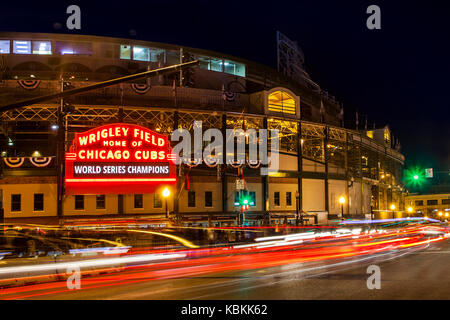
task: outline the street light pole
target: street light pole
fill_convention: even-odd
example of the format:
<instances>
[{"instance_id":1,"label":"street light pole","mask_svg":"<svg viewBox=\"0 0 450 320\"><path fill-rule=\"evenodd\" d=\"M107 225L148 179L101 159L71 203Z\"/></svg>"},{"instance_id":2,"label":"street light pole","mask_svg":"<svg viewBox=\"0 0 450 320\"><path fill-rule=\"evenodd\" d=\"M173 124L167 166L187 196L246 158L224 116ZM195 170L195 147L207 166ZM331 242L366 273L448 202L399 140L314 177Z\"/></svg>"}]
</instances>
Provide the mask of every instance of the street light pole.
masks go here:
<instances>
[{"instance_id":1,"label":"street light pole","mask_svg":"<svg viewBox=\"0 0 450 320\"><path fill-rule=\"evenodd\" d=\"M396 207L395 204L391 204L390 208L392 211L392 219L395 219L395 211Z\"/></svg>"},{"instance_id":2,"label":"street light pole","mask_svg":"<svg viewBox=\"0 0 450 320\"><path fill-rule=\"evenodd\" d=\"M165 200L165 205L166 219L168 219L169 218L168 205L167 201L169 196L170 196L170 191L167 187L163 190L162 194Z\"/></svg>"},{"instance_id":3,"label":"street light pole","mask_svg":"<svg viewBox=\"0 0 450 320\"><path fill-rule=\"evenodd\" d=\"M341 205L341 220L344 220L344 205L346 201L345 196L344 198L343 196L339 198L339 202Z\"/></svg>"}]
</instances>

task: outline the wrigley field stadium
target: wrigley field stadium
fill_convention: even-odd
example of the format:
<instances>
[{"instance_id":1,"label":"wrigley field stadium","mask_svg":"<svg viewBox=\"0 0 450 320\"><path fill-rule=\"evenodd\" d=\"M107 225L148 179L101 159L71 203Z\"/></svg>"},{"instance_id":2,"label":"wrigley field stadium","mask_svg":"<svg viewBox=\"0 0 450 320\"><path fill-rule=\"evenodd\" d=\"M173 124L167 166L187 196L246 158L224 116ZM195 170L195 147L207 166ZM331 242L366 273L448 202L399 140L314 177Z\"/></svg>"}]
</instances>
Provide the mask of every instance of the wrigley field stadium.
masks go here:
<instances>
[{"instance_id":1,"label":"wrigley field stadium","mask_svg":"<svg viewBox=\"0 0 450 320\"><path fill-rule=\"evenodd\" d=\"M345 219L381 219L406 216L401 174L404 158L388 127L368 128L354 121L344 124L344 105L320 87L304 70L304 57L300 48L281 33L277 34L278 70L254 62L216 52L170 44L95 36L27 33L0 33L0 73L1 121L0 142L1 160L0 179L1 211L5 222L37 223L46 224L143 220L155 225L195 227L322 225ZM194 132L194 121L201 121L202 129L241 129L244 135L248 129L275 129L279 131L279 169L267 175L260 175L261 162L247 161L243 163L192 162L174 165L171 161L171 134L180 127ZM148 71L148 77L136 77L123 82L119 79ZM152 164L150 171L143 170L139 164Z\"/></svg>"}]
</instances>

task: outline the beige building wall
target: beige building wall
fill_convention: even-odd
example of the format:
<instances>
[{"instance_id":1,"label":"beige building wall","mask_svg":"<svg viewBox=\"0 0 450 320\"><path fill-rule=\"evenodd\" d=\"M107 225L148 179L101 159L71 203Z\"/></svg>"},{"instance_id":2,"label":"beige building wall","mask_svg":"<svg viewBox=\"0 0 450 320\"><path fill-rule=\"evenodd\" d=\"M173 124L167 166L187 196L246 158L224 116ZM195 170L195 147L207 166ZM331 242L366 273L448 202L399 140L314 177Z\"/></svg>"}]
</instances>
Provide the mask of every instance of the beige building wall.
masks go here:
<instances>
[{"instance_id":1,"label":"beige building wall","mask_svg":"<svg viewBox=\"0 0 450 320\"><path fill-rule=\"evenodd\" d=\"M439 194L417 195L409 195L405 197L405 211L408 207L412 207L414 212L420 211L426 214L430 214L434 215L442 211L444 218L446 213L450 213L450 193L445 194ZM437 200L437 204L433 204L427 201ZM422 204L419 203L422 201Z\"/></svg>"},{"instance_id":2,"label":"beige building wall","mask_svg":"<svg viewBox=\"0 0 450 320\"><path fill-rule=\"evenodd\" d=\"M2 186L4 214L5 218L38 217L49 216L57 216L57 198L56 200L57 189L56 184L50 183L40 183L38 184L7 184ZM34 211L34 194L40 194L38 193L44 194L44 211ZM21 194L21 210L11 212L11 194Z\"/></svg>"},{"instance_id":3,"label":"beige building wall","mask_svg":"<svg viewBox=\"0 0 450 320\"><path fill-rule=\"evenodd\" d=\"M292 210L296 210L296 193L298 189L297 183L269 183L268 192L269 190L269 210L274 211L281 210L279 211ZM280 196L280 205L278 206L275 205L275 195L274 197L275 192L279 192ZM291 205L287 205L286 199L287 197L286 195L289 191L291 194ZM291 180L293 179L288 179Z\"/></svg>"},{"instance_id":4,"label":"beige building wall","mask_svg":"<svg viewBox=\"0 0 450 320\"><path fill-rule=\"evenodd\" d=\"M167 207L169 212L173 211L173 199L175 195L175 186L168 186L164 185L156 189L154 193L143 194L143 208L134 208L135 198L135 194L125 194L123 198L123 210L124 214L166 214L166 199L162 195L163 190L167 187L170 191L170 195L167 199ZM162 208L155 208L154 206L155 202L155 194L156 193L161 195Z\"/></svg>"},{"instance_id":5,"label":"beige building wall","mask_svg":"<svg viewBox=\"0 0 450 320\"><path fill-rule=\"evenodd\" d=\"M348 198L349 204L349 214L361 214L361 199L362 201L361 192L361 183L359 182L354 182L352 186L350 187L349 188L349 200Z\"/></svg>"},{"instance_id":6,"label":"beige building wall","mask_svg":"<svg viewBox=\"0 0 450 320\"><path fill-rule=\"evenodd\" d=\"M324 180L320 179L303 179L302 181L303 211L325 211L325 189Z\"/></svg>"},{"instance_id":7,"label":"beige building wall","mask_svg":"<svg viewBox=\"0 0 450 320\"><path fill-rule=\"evenodd\" d=\"M179 200L179 212L215 212L222 211L222 199L221 182L190 182L190 190L184 189L181 193ZM188 207L188 192L190 191L195 192L195 207ZM210 191L212 192L212 207L205 207L205 192Z\"/></svg>"},{"instance_id":8,"label":"beige building wall","mask_svg":"<svg viewBox=\"0 0 450 320\"><path fill-rule=\"evenodd\" d=\"M247 182L247 188L249 192L255 192L255 206L250 206L249 211L263 211L262 196L262 184L254 182ZM228 211L232 212L235 211L239 211L240 207L234 205L235 194L236 190L237 192L235 183L228 182L227 189L228 193L227 202Z\"/></svg>"},{"instance_id":9,"label":"beige building wall","mask_svg":"<svg viewBox=\"0 0 450 320\"><path fill-rule=\"evenodd\" d=\"M329 213L332 214L340 214L341 212L341 203L340 205L339 200L342 196L343 197L348 201L346 198L346 181L340 180L330 180L332 179L328 180L329 188ZM347 214L347 206L345 202L344 207L344 214Z\"/></svg>"},{"instance_id":10,"label":"beige building wall","mask_svg":"<svg viewBox=\"0 0 450 320\"><path fill-rule=\"evenodd\" d=\"M64 216L85 215L97 215L118 214L118 199L117 195L105 195L105 209L97 209L96 200L96 195L84 195L84 210L75 210L75 195L64 196L63 207Z\"/></svg>"}]
</instances>

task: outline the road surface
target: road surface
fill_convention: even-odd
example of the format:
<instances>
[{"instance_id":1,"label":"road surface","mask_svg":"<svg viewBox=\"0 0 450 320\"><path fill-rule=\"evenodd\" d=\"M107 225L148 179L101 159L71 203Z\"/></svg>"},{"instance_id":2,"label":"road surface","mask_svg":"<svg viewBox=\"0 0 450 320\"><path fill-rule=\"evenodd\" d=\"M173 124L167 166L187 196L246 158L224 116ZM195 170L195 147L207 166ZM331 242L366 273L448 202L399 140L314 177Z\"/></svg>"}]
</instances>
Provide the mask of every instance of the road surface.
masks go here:
<instances>
[{"instance_id":1,"label":"road surface","mask_svg":"<svg viewBox=\"0 0 450 320\"><path fill-rule=\"evenodd\" d=\"M311 299L315 300L326 299L446 299L450 299L450 276L448 268L450 264L450 239L439 242L428 244L419 248L392 251L373 255L331 260L292 264L249 270L241 270L229 272L218 272L201 274L195 273L195 265L186 268L186 276L169 277L162 273L160 277L150 276L146 270L128 270L120 273L82 278L80 290L68 290L65 281L19 287L0 290L0 299L68 299L72 300L83 299L116 299L197 300L218 300L253 299L260 300L271 299L294 300ZM367 266L377 264L381 270L381 289L368 290L367 285Z\"/></svg>"}]
</instances>

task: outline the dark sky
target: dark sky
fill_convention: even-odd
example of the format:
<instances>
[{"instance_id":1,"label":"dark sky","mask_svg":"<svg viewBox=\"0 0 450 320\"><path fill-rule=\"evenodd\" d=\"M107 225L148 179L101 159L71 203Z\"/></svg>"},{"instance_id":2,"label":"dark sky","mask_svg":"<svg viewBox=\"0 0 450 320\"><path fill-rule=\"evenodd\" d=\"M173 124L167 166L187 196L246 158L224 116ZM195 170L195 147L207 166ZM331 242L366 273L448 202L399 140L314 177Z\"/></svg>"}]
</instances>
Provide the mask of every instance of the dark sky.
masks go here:
<instances>
[{"instance_id":1,"label":"dark sky","mask_svg":"<svg viewBox=\"0 0 450 320\"><path fill-rule=\"evenodd\" d=\"M369 126L389 124L394 136L399 138L409 166L418 165L444 170L450 170L449 80L450 70L450 4L446 1L423 1L416 3L409 1L269 1L175 1L171 0L123 1L9 1L0 12L0 31L59 32L124 37L130 38L130 30L135 30L137 39L178 44L223 52L276 67L276 30L280 31L300 44L305 54L306 68L314 80L344 103L346 120L351 123L357 108L360 115L360 123L364 123L367 114ZM66 7L72 4L80 5L82 15L81 30L71 31L66 28ZM381 30L370 30L366 29L367 7L376 3L381 9ZM62 23L60 29L54 29L54 22Z\"/></svg>"}]
</instances>

